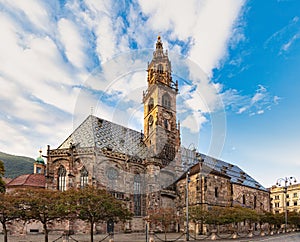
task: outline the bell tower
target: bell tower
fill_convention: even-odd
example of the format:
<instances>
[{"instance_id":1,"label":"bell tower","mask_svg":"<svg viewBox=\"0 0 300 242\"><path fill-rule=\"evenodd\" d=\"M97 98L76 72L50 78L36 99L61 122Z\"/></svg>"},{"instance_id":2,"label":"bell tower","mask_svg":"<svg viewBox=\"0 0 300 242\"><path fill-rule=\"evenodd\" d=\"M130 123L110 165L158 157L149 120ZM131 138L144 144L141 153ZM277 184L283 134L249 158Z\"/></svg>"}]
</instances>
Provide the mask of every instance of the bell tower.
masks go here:
<instances>
[{"instance_id":1,"label":"bell tower","mask_svg":"<svg viewBox=\"0 0 300 242\"><path fill-rule=\"evenodd\" d=\"M152 60L148 66L147 70L148 74L147 80L148 86L147 90L143 93L144 115L144 141L145 143L151 151L151 157L158 158L162 161L162 166L168 165L175 157L180 145L180 128L176 120L176 97L178 93L178 82L173 82L171 72L171 63L168 57L168 51L164 52L160 36L158 36L155 49Z\"/></svg>"}]
</instances>

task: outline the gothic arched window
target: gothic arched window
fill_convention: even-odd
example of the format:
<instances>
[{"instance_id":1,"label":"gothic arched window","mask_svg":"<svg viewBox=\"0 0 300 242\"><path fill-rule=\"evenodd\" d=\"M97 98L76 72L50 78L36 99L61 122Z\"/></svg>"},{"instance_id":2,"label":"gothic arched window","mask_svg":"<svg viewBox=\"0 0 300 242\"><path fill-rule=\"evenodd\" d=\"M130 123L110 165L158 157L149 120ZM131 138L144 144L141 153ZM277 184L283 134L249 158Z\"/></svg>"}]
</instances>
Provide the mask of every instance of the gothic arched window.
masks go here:
<instances>
[{"instance_id":1,"label":"gothic arched window","mask_svg":"<svg viewBox=\"0 0 300 242\"><path fill-rule=\"evenodd\" d=\"M163 95L162 98L162 106L167 108L170 109L171 105L170 97L167 93Z\"/></svg>"},{"instance_id":2,"label":"gothic arched window","mask_svg":"<svg viewBox=\"0 0 300 242\"><path fill-rule=\"evenodd\" d=\"M158 68L158 73L162 74L163 72L163 65L161 64L159 64L157 70Z\"/></svg>"},{"instance_id":3,"label":"gothic arched window","mask_svg":"<svg viewBox=\"0 0 300 242\"><path fill-rule=\"evenodd\" d=\"M169 130L169 123L167 119L164 119L164 123L165 129Z\"/></svg>"},{"instance_id":4,"label":"gothic arched window","mask_svg":"<svg viewBox=\"0 0 300 242\"><path fill-rule=\"evenodd\" d=\"M154 101L152 97L151 97L148 103L148 112L150 112L154 107Z\"/></svg>"},{"instance_id":5,"label":"gothic arched window","mask_svg":"<svg viewBox=\"0 0 300 242\"><path fill-rule=\"evenodd\" d=\"M246 198L244 194L242 198L242 202L245 206L246 202Z\"/></svg>"},{"instance_id":6,"label":"gothic arched window","mask_svg":"<svg viewBox=\"0 0 300 242\"><path fill-rule=\"evenodd\" d=\"M218 187L215 187L215 198L218 198L219 196L219 194Z\"/></svg>"},{"instance_id":7,"label":"gothic arched window","mask_svg":"<svg viewBox=\"0 0 300 242\"><path fill-rule=\"evenodd\" d=\"M140 174L136 174L134 177L134 215L137 216L141 216L141 179Z\"/></svg>"},{"instance_id":8,"label":"gothic arched window","mask_svg":"<svg viewBox=\"0 0 300 242\"><path fill-rule=\"evenodd\" d=\"M58 190L63 191L67 190L66 189L66 168L65 170L64 166L61 165L59 168L58 173Z\"/></svg>"},{"instance_id":9,"label":"gothic arched window","mask_svg":"<svg viewBox=\"0 0 300 242\"><path fill-rule=\"evenodd\" d=\"M85 167L83 167L80 172L80 188L83 188L88 185L88 172Z\"/></svg>"}]
</instances>

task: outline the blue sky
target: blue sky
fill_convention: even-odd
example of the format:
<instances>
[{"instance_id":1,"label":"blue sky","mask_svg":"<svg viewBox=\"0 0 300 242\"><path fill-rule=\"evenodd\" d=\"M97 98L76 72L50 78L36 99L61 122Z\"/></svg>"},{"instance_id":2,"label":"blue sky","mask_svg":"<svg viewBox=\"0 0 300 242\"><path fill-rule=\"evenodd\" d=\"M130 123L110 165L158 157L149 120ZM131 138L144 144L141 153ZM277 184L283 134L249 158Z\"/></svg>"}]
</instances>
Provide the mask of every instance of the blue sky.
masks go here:
<instances>
[{"instance_id":1,"label":"blue sky","mask_svg":"<svg viewBox=\"0 0 300 242\"><path fill-rule=\"evenodd\" d=\"M21 155L36 157L41 146L44 152L48 143L53 148L58 147L79 123L92 112L98 116L138 130L142 129L143 115L141 102L142 92L146 87L146 69L158 35L162 36L164 48L168 50L173 66L173 77L180 81L180 94L178 101L178 117L181 123L183 145L196 147L200 152L207 153L238 165L266 187L273 185L279 177L294 176L299 180L300 134L299 84L300 44L300 2L296 0L203 0L179 1L139 0L131 1L95 0L73 1L34 1L0 0L0 84L1 88L0 103L0 151Z\"/></svg>"}]
</instances>

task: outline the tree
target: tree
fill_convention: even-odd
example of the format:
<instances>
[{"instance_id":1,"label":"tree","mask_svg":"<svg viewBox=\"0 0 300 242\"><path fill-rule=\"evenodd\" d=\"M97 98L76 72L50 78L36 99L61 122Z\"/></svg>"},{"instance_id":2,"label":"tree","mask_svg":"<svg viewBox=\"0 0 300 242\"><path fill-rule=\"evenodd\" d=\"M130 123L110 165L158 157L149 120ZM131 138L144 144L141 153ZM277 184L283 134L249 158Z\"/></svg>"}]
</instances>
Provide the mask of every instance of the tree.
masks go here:
<instances>
[{"instance_id":1,"label":"tree","mask_svg":"<svg viewBox=\"0 0 300 242\"><path fill-rule=\"evenodd\" d=\"M249 223L250 227L251 230L252 228L252 223L255 222L259 222L260 217L257 211L252 209L243 207L239 207L239 208L241 215L242 219L246 221L246 219Z\"/></svg>"},{"instance_id":2,"label":"tree","mask_svg":"<svg viewBox=\"0 0 300 242\"><path fill-rule=\"evenodd\" d=\"M8 241L7 223L12 221L20 217L21 217L21 210L19 206L19 202L18 198L16 194L4 193L0 193L0 221L2 225L4 234L4 242Z\"/></svg>"},{"instance_id":3,"label":"tree","mask_svg":"<svg viewBox=\"0 0 300 242\"><path fill-rule=\"evenodd\" d=\"M62 219L66 218L69 213L68 207L63 193L59 191L48 190L42 189L29 189L25 190L21 190L17 192L20 197L20 201L19 202L21 206L24 210L23 216L24 220L30 221L32 220L36 220L42 223L44 231L44 241L48 242L49 226L51 223L58 219Z\"/></svg>"},{"instance_id":4,"label":"tree","mask_svg":"<svg viewBox=\"0 0 300 242\"><path fill-rule=\"evenodd\" d=\"M215 228L216 226L217 225L234 224L234 228L237 229L237 224L240 222L248 220L250 223L254 221L258 221L259 217L257 213L253 210L248 208L245 208L238 206L235 207L213 207L208 210L208 216L206 220L207 225L208 224L213 224Z\"/></svg>"},{"instance_id":5,"label":"tree","mask_svg":"<svg viewBox=\"0 0 300 242\"><path fill-rule=\"evenodd\" d=\"M208 217L208 212L201 206L192 206L194 207L189 207L189 219L195 223L195 227L198 223L199 224L203 225L201 224L205 223ZM200 231L202 234L202 227L201 225L201 231ZM196 234L196 230L195 228L195 232Z\"/></svg>"},{"instance_id":6,"label":"tree","mask_svg":"<svg viewBox=\"0 0 300 242\"><path fill-rule=\"evenodd\" d=\"M217 227L215 226L223 223L224 209L223 207L212 207L208 209L208 217L207 215L206 223L214 226L215 229Z\"/></svg>"},{"instance_id":7,"label":"tree","mask_svg":"<svg viewBox=\"0 0 300 242\"><path fill-rule=\"evenodd\" d=\"M178 217L174 209L169 207L170 208L161 208L157 210L153 210L149 212L149 219L151 223L157 226L162 226L165 236L165 241L166 239L166 233L170 225L171 225L178 221Z\"/></svg>"},{"instance_id":8,"label":"tree","mask_svg":"<svg viewBox=\"0 0 300 242\"><path fill-rule=\"evenodd\" d=\"M125 204L115 198L105 190L92 187L85 187L84 189L76 190L71 190L67 191L69 195L66 197L68 197L72 212L73 211L77 211L77 217L82 220L89 222L90 226L90 241L94 242L93 233L95 223L98 223L110 221L116 222L121 221L125 222L127 220L132 218L132 213L125 208Z\"/></svg>"},{"instance_id":9,"label":"tree","mask_svg":"<svg viewBox=\"0 0 300 242\"><path fill-rule=\"evenodd\" d=\"M271 212L265 212L260 215L259 219L261 226L264 223L269 223L269 225L273 225L275 229L279 229L280 227L284 222L284 213L278 213L275 214Z\"/></svg>"},{"instance_id":10,"label":"tree","mask_svg":"<svg viewBox=\"0 0 300 242\"><path fill-rule=\"evenodd\" d=\"M297 228L299 228L300 224L300 215L299 213L294 211L290 211L288 215L288 223L296 227Z\"/></svg>"},{"instance_id":11,"label":"tree","mask_svg":"<svg viewBox=\"0 0 300 242\"><path fill-rule=\"evenodd\" d=\"M232 207L226 208L225 213L225 223L233 223L238 230L237 224L238 226L238 223L244 221L248 221L250 225L255 221L259 221L259 217L256 211L252 209L239 206L234 206L236 207Z\"/></svg>"},{"instance_id":12,"label":"tree","mask_svg":"<svg viewBox=\"0 0 300 242\"><path fill-rule=\"evenodd\" d=\"M3 162L0 160L0 193L4 193L5 191L5 183L2 178L4 176L5 172L5 170Z\"/></svg>"}]
</instances>

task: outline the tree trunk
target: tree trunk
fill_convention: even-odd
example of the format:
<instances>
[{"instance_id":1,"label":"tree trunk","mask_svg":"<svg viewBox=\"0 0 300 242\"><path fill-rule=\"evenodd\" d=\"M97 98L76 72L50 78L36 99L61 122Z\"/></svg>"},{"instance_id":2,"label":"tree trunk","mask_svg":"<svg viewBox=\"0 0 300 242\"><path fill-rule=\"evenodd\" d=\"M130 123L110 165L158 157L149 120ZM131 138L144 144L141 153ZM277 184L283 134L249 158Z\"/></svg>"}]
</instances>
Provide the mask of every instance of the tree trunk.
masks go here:
<instances>
[{"instance_id":1,"label":"tree trunk","mask_svg":"<svg viewBox=\"0 0 300 242\"><path fill-rule=\"evenodd\" d=\"M46 224L47 223L43 224L44 234L44 241L47 242L48 242L48 229Z\"/></svg>"},{"instance_id":2,"label":"tree trunk","mask_svg":"<svg viewBox=\"0 0 300 242\"><path fill-rule=\"evenodd\" d=\"M93 233L94 222L91 221L90 226L91 224L90 231L90 238L91 240L89 241L94 242Z\"/></svg>"},{"instance_id":3,"label":"tree trunk","mask_svg":"<svg viewBox=\"0 0 300 242\"><path fill-rule=\"evenodd\" d=\"M4 234L4 242L8 242L8 233L7 228L5 223L2 223L3 230Z\"/></svg>"}]
</instances>

